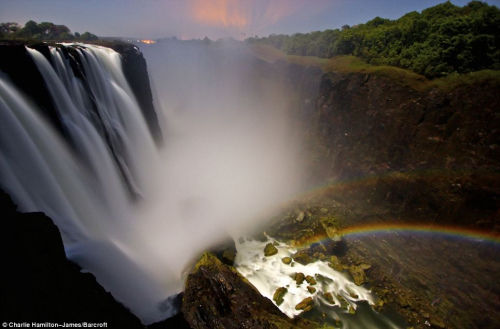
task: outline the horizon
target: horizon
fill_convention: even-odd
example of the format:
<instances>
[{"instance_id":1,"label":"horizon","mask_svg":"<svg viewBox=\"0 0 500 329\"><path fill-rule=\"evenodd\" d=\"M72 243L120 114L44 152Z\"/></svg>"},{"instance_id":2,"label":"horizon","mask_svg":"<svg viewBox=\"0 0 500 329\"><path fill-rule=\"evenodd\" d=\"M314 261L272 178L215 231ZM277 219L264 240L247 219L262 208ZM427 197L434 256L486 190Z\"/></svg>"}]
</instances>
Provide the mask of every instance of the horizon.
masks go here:
<instances>
[{"instance_id":1,"label":"horizon","mask_svg":"<svg viewBox=\"0 0 500 329\"><path fill-rule=\"evenodd\" d=\"M231 38L241 40L256 36L262 37L272 34L283 34L306 33L339 28L344 25L352 26L364 23L378 16L383 18L396 19L411 11L420 11L446 1L436 0L424 0L417 3L407 0L400 1L386 0L379 1L359 0L350 1L336 0L317 0L312 3L304 0L215 0L211 1L197 0L180 1L170 0L109 0L101 1L93 0L83 3L73 0L49 0L42 2L34 0L3 0L0 4L0 22L16 22L23 26L29 19L39 23L44 21L65 25L73 32L90 32L101 37L115 37L139 39L155 39L176 37L181 40L202 39L206 37L212 40ZM465 6L469 0L450 1L457 6ZM490 5L500 6L500 0L484 1Z\"/></svg>"}]
</instances>

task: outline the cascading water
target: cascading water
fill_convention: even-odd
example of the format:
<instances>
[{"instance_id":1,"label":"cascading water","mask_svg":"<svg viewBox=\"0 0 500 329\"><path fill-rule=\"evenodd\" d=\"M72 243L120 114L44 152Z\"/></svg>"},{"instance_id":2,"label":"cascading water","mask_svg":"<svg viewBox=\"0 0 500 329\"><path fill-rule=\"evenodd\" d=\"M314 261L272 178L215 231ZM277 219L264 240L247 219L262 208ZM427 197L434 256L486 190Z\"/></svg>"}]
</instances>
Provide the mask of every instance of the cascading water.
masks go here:
<instances>
[{"instance_id":1,"label":"cascading water","mask_svg":"<svg viewBox=\"0 0 500 329\"><path fill-rule=\"evenodd\" d=\"M61 231L68 257L76 261L85 269L95 274L99 282L147 323L164 318L169 310L158 310L158 304L170 294L180 290L178 285L172 292L164 288L146 269L133 259L129 249L130 227L133 201L128 190L140 195L140 187L147 185L148 164L157 161L157 151L137 103L122 72L120 55L111 49L86 45L65 45L73 49L86 80L76 77L68 58L59 47L50 47L50 61L37 50L26 48L44 79L53 100L62 125L68 135L73 148L57 133L26 96L22 95L4 76L0 77L0 181L23 211L43 211L54 220Z\"/></svg>"},{"instance_id":2,"label":"cascading water","mask_svg":"<svg viewBox=\"0 0 500 329\"><path fill-rule=\"evenodd\" d=\"M42 211L52 218L61 231L67 256L95 276L99 283L147 324L166 318L177 312L167 298L178 293L183 289L183 272L200 252L238 232L258 225L257 221L296 191L294 166L297 162L290 150L295 142L286 136L288 131L280 111L284 105L273 88L264 86L268 94L249 100L245 83L240 84L242 89L234 90L237 80L246 77L224 66L210 75L192 69L184 82L172 78L183 86L192 78L217 76L218 83L194 84L201 93L168 98L160 88L161 103L168 106L163 116L169 118L163 149L157 149L135 98L124 76L120 55L113 50L99 46L78 44L49 45L47 52L26 48L41 75L52 100L62 131L58 130L45 114L4 75L0 75L0 186L12 196L22 211ZM177 113L171 105L173 100L179 105L185 100L193 106Z\"/></svg>"},{"instance_id":3,"label":"cascading water","mask_svg":"<svg viewBox=\"0 0 500 329\"><path fill-rule=\"evenodd\" d=\"M26 50L40 73L52 100L63 131L58 131L36 106L11 83L8 77L0 74L0 184L13 198L23 211L42 211L52 218L61 231L67 256L95 276L99 283L147 324L164 319L177 311L168 298L182 290L183 272L199 253L230 235L236 237L247 232L296 191L298 172L295 140L290 136L283 109L288 98L279 81L261 82L250 74L253 70L247 57L239 51L232 53L209 53L203 56L189 48L187 56L170 51L170 63L162 57L159 64L152 58L153 66L180 71L183 80L176 74L154 70L153 77L161 82L160 101L166 109L163 115L169 118L164 149L157 149L142 113L123 73L120 55L112 49L92 45L65 44L49 48L47 54L31 48ZM305 287L292 288L290 275L292 268L275 266L281 259L267 260L261 256L262 244L238 243L237 268L269 298L278 285L287 285L291 291L281 309L290 316L298 315L293 305L308 293ZM351 289L363 300L372 301L369 294L323 264L319 263L310 268L300 268L304 272L323 275L337 283L327 286L336 295ZM281 245L279 255L289 255L292 251ZM192 60L200 65L193 70ZM355 308L356 297L349 302Z\"/></svg>"}]
</instances>

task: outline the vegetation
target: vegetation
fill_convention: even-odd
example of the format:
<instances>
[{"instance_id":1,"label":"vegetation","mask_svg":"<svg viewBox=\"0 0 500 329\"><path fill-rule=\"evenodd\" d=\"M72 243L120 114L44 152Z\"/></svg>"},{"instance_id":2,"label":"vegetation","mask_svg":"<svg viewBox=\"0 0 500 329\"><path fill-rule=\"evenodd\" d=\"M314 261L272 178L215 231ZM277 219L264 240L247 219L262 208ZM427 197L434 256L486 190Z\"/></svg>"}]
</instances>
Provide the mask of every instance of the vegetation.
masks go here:
<instances>
[{"instance_id":1,"label":"vegetation","mask_svg":"<svg viewBox=\"0 0 500 329\"><path fill-rule=\"evenodd\" d=\"M14 22L0 23L0 39L8 39L12 40L21 39L50 40L64 40L91 41L98 40L97 36L91 33L87 32L81 34L77 32L71 33L70 29L64 25L59 25L49 22L36 23L35 21L30 20L22 27L17 23Z\"/></svg>"},{"instance_id":2,"label":"vegetation","mask_svg":"<svg viewBox=\"0 0 500 329\"><path fill-rule=\"evenodd\" d=\"M496 7L477 1L473 1L463 7L455 6L449 1L421 11L409 13L396 20L385 19L377 17L366 23L350 27L345 25L340 29L313 32L305 34L300 33L292 35L273 35L263 38L250 38L246 41L253 44L274 46L289 55L312 56L327 58L342 55L353 55L361 58L369 64L399 66L430 78L441 77L454 72L463 73L487 69L500 70L500 10Z\"/></svg>"}]
</instances>

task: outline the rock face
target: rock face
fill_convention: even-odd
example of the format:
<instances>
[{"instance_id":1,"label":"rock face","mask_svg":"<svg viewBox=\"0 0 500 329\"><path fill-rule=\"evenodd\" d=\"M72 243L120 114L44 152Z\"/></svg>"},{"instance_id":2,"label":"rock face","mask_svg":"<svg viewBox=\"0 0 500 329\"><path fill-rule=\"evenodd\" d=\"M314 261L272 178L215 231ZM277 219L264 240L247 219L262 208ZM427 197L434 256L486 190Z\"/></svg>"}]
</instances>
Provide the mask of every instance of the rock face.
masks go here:
<instances>
[{"instance_id":1,"label":"rock face","mask_svg":"<svg viewBox=\"0 0 500 329\"><path fill-rule=\"evenodd\" d=\"M188 323L193 329L240 328L312 328L312 323L300 319L294 320L290 319L280 312L278 308L268 299L264 297L233 268L223 264L213 254L205 253L201 258L187 279L183 300L182 311Z\"/></svg>"},{"instance_id":2,"label":"rock face","mask_svg":"<svg viewBox=\"0 0 500 329\"><path fill-rule=\"evenodd\" d=\"M359 180L357 185L344 185L336 200L342 204L349 203L352 210L359 212L351 217L364 222L370 221L373 205L379 206L378 217L382 214L387 218L403 218L407 221L426 221L436 219L441 224L471 225L485 229L493 229L500 225L497 210L500 206L500 180L498 175L500 154L500 116L499 79L485 77L471 84L465 81L444 87L417 88L396 79L370 73L329 72L323 75L315 112L304 122L308 143L308 150L304 157L311 160L308 166L314 182Z\"/></svg>"},{"instance_id":3,"label":"rock face","mask_svg":"<svg viewBox=\"0 0 500 329\"><path fill-rule=\"evenodd\" d=\"M153 137L157 143L161 143L162 139L162 132L158 121L158 117L153 104L153 99L146 62L142 54L136 46L126 43L112 43L109 46L122 55L122 64L124 73L135 95Z\"/></svg>"},{"instance_id":4,"label":"rock face","mask_svg":"<svg viewBox=\"0 0 500 329\"><path fill-rule=\"evenodd\" d=\"M319 99L317 103L316 124L320 134L331 147L328 158L333 161L329 163L328 174L343 177L355 177L360 174L373 173L389 170L403 170L436 167L451 169L466 168L492 168L498 165L497 160L500 155L498 129L500 122L498 115L500 100L496 94L499 87L498 81L491 79L472 84L465 83L455 88L443 89L436 87L428 89L414 88L394 79L373 74L329 72L322 77Z\"/></svg>"},{"instance_id":5,"label":"rock face","mask_svg":"<svg viewBox=\"0 0 500 329\"><path fill-rule=\"evenodd\" d=\"M45 116L63 136L68 137L62 126L60 119L55 111L55 107L41 75L26 49L26 45L37 50L50 60L49 44L36 42L30 43L22 41L0 41L0 69L21 91L30 96L31 100L39 107ZM151 133L156 142L160 143L162 139L162 134L154 106L147 68L145 60L138 48L131 44L120 42L107 42L100 45L114 49L122 56L122 63L123 71L136 98ZM61 47L70 63L76 76L81 77L84 85L86 84L85 77L77 56L73 52L72 48L54 44L52 46Z\"/></svg>"},{"instance_id":6,"label":"rock face","mask_svg":"<svg viewBox=\"0 0 500 329\"><path fill-rule=\"evenodd\" d=\"M2 278L1 284L2 297L0 301L0 320L5 321L29 322L33 321L44 322L108 322L108 327L125 328L140 328L144 327L137 318L118 302L98 284L92 274L80 272L80 268L75 264L67 260L64 251L62 240L57 228L48 217L41 213L18 213L14 205L6 194L0 191L0 211L2 215Z\"/></svg>"},{"instance_id":7,"label":"rock face","mask_svg":"<svg viewBox=\"0 0 500 329\"><path fill-rule=\"evenodd\" d=\"M45 116L61 134L66 135L56 112L55 107L41 75L32 59L26 50L24 42L10 42L2 41L0 44L0 72L4 73L10 81L26 94L28 94L45 115ZM47 46L43 44L36 44L32 46L38 50L43 51L48 50Z\"/></svg>"}]
</instances>

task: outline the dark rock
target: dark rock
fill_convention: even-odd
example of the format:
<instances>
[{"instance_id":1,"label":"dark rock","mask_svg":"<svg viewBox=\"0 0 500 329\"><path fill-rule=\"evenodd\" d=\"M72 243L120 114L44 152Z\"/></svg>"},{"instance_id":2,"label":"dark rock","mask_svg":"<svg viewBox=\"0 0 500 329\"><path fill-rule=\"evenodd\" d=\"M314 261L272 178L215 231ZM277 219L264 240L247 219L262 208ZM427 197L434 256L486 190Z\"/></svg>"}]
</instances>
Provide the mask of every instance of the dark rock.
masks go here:
<instances>
[{"instance_id":1,"label":"dark rock","mask_svg":"<svg viewBox=\"0 0 500 329\"><path fill-rule=\"evenodd\" d=\"M327 301L330 304L335 304L335 300L333 299L333 295L329 292L325 293L324 292L323 296Z\"/></svg>"},{"instance_id":2,"label":"dark rock","mask_svg":"<svg viewBox=\"0 0 500 329\"><path fill-rule=\"evenodd\" d=\"M312 309L314 305L314 303L312 297L308 297L306 298L296 305L295 309L298 310L302 310L305 312L306 312Z\"/></svg>"},{"instance_id":3,"label":"dark rock","mask_svg":"<svg viewBox=\"0 0 500 329\"><path fill-rule=\"evenodd\" d=\"M140 50L134 45L126 43L112 43L108 46L122 55L122 64L124 73L131 88L135 95L147 124L154 139L158 143L162 143L162 132L158 121L158 117L153 104L153 99L146 62Z\"/></svg>"},{"instance_id":4,"label":"dark rock","mask_svg":"<svg viewBox=\"0 0 500 329\"><path fill-rule=\"evenodd\" d=\"M314 327L311 322L301 319L290 319L280 312L278 308L268 299L264 297L245 279L233 268L223 264L213 255L209 253L205 253L196 265L193 271L187 278L182 307L182 311L186 320L193 329L238 328L303 328Z\"/></svg>"},{"instance_id":5,"label":"dark rock","mask_svg":"<svg viewBox=\"0 0 500 329\"><path fill-rule=\"evenodd\" d=\"M304 249L296 252L296 253L292 255L293 260L303 265L306 265L310 263L315 261L315 259L309 255L309 251L308 249Z\"/></svg>"},{"instance_id":6,"label":"dark rock","mask_svg":"<svg viewBox=\"0 0 500 329\"><path fill-rule=\"evenodd\" d=\"M288 291L287 288L283 287L280 287L279 289L278 287L273 295L273 299L276 303L278 306L282 304L284 300L284 297Z\"/></svg>"},{"instance_id":7,"label":"dark rock","mask_svg":"<svg viewBox=\"0 0 500 329\"><path fill-rule=\"evenodd\" d=\"M49 218L42 213L18 213L14 205L6 194L0 192L0 212L2 216L1 247L2 271L0 311L2 321L73 322L108 322L108 327L127 328L140 328L144 327L137 318L118 302L97 283L93 275L88 273L81 273L79 267L66 259L62 240L58 229Z\"/></svg>"},{"instance_id":8,"label":"dark rock","mask_svg":"<svg viewBox=\"0 0 500 329\"><path fill-rule=\"evenodd\" d=\"M294 278L295 282L296 280L297 285L301 285L303 282L305 278L305 275L303 273L299 272L297 273L295 273L293 278Z\"/></svg>"},{"instance_id":9,"label":"dark rock","mask_svg":"<svg viewBox=\"0 0 500 329\"><path fill-rule=\"evenodd\" d=\"M57 131L66 137L68 137L62 126L60 119L55 110L55 106L52 100L49 92L41 75L31 57L26 50L26 43L22 42L8 41L0 41L0 72L5 73L10 81L25 94L30 95L31 99L38 107L47 120L53 124ZM30 44L30 46L42 52L46 49L48 50L48 46L41 43Z\"/></svg>"},{"instance_id":10,"label":"dark rock","mask_svg":"<svg viewBox=\"0 0 500 329\"><path fill-rule=\"evenodd\" d=\"M234 262L237 252L234 240L229 236L213 247L209 248L210 252L214 253L220 261L222 261L224 264L232 266Z\"/></svg>"},{"instance_id":11,"label":"dark rock","mask_svg":"<svg viewBox=\"0 0 500 329\"><path fill-rule=\"evenodd\" d=\"M310 285L316 285L317 283L314 277L313 277L309 275L308 274L305 278L306 282Z\"/></svg>"},{"instance_id":12,"label":"dark rock","mask_svg":"<svg viewBox=\"0 0 500 329\"><path fill-rule=\"evenodd\" d=\"M278 253L278 251L276 247L271 243L267 243L264 250L264 254L266 257L274 255Z\"/></svg>"}]
</instances>

